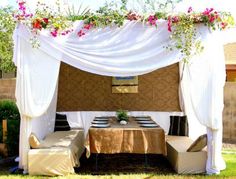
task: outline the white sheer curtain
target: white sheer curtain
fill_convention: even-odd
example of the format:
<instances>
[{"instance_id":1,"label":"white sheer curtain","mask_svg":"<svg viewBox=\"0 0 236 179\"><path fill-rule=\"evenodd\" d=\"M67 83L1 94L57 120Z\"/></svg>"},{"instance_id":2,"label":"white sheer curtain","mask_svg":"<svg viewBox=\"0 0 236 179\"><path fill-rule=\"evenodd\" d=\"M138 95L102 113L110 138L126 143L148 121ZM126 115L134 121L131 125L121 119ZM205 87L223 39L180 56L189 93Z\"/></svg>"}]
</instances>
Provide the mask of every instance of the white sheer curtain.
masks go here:
<instances>
[{"instance_id":1,"label":"white sheer curtain","mask_svg":"<svg viewBox=\"0 0 236 179\"><path fill-rule=\"evenodd\" d=\"M181 60L181 55L179 51L167 51L164 47L172 43L169 38L169 34L166 21L159 21L158 28L148 26L138 22L126 22L124 26L119 28L115 27L108 27L104 29L94 29L90 31L84 36L79 38L76 34L84 22L78 21L75 25L75 31L68 36L55 38L51 37L47 31L43 31L39 37L41 45L40 49L32 49L29 42L30 36L30 31L21 24L16 28L14 36L15 43L14 60L18 68L16 95L17 103L21 113L22 119L21 130L21 141L20 154L21 165L27 171L27 160L23 157L23 153L26 157L28 149L28 137L33 128L29 119L42 116L48 110L56 90L60 63L60 60L73 66L92 73L111 76L129 76L145 74L168 65L175 63ZM187 115L192 116L196 119L203 125L216 130L222 127L223 91L224 79L225 78L223 50L220 46L214 34L211 34L207 27L199 26L198 28L199 34L198 38L203 41L205 48L204 53L192 59L191 63L186 66L184 73L184 77L181 83L183 97L183 101ZM221 143L221 139L215 138Z\"/></svg>"},{"instance_id":2,"label":"white sheer curtain","mask_svg":"<svg viewBox=\"0 0 236 179\"><path fill-rule=\"evenodd\" d=\"M19 166L27 171L28 165L27 167L28 161L27 157L29 148L28 138L31 132L37 133L40 138L44 137L52 129L54 129L50 126L55 124L49 121L55 119L55 115L57 95L57 81L59 70L60 65L60 61L59 61L45 53L40 50L33 49L30 43L25 40L29 39L20 38L15 31L14 37L15 43L14 54L14 58L17 69L16 92L17 105L21 114L20 137L20 143L19 158L20 156ZM40 119L44 119L44 122L39 120ZM45 123L46 118L47 122ZM53 79L52 81L49 79Z\"/></svg>"},{"instance_id":3,"label":"white sheer curtain","mask_svg":"<svg viewBox=\"0 0 236 179\"><path fill-rule=\"evenodd\" d=\"M198 56L194 57L189 64L180 63L180 69L183 69L183 65L185 70L180 72L183 73L183 78L180 84L184 106L184 110L189 118L195 118L199 120L202 125L207 126L208 142L208 156L206 169L209 174L218 173L225 168L225 163L222 158L221 151L222 138L214 138L210 136L215 135L221 135L222 131L222 125L223 99L225 79L225 71L224 52L222 43L216 43L221 41L218 32L209 34L204 33L204 38L203 42L205 48L203 53ZM219 145L210 145L213 143L217 143ZM194 124L196 129L199 125Z\"/></svg>"}]
</instances>

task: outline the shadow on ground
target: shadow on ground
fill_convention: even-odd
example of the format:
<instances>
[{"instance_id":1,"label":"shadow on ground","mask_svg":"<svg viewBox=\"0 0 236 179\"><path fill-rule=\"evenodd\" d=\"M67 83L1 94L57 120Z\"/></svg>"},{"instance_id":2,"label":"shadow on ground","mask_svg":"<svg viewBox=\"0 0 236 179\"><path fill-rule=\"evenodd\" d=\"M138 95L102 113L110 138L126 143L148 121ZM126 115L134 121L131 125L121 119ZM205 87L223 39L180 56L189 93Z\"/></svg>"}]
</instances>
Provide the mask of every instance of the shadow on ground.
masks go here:
<instances>
[{"instance_id":1,"label":"shadow on ground","mask_svg":"<svg viewBox=\"0 0 236 179\"><path fill-rule=\"evenodd\" d=\"M79 174L91 175L108 175L112 174L116 175L123 174L141 174L145 173L156 174L173 174L175 173L170 165L168 161L164 156L160 155L148 154L145 160L145 155L139 154L99 154L97 158L97 169L96 166L96 155L94 154L91 155L90 158L86 158L85 152L80 159L81 167L75 168L75 172ZM0 174L10 174L10 170L18 164L14 162L14 157L9 158L0 160ZM17 171L16 174L21 174L23 171Z\"/></svg>"},{"instance_id":2,"label":"shadow on ground","mask_svg":"<svg viewBox=\"0 0 236 179\"><path fill-rule=\"evenodd\" d=\"M81 167L77 168L75 168L76 173L85 174L96 174L102 175L107 174L105 175L114 174L130 174L132 173L137 174L141 173L164 174L169 174L174 173L174 172L170 165L168 161L164 156L151 154L146 155L147 162L145 164L145 155L139 154L113 154L111 155L99 154L97 158L97 170L96 167L96 156L97 155L93 154L87 159L85 155L84 153L80 160L81 164Z\"/></svg>"}]
</instances>

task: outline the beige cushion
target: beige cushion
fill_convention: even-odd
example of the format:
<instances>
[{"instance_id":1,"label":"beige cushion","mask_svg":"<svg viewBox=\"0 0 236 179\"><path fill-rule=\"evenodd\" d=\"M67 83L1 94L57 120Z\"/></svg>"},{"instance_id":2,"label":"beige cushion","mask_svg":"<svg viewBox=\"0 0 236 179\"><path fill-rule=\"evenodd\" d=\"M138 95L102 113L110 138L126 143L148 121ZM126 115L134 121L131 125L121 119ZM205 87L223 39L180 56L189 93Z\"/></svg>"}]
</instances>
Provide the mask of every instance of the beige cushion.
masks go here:
<instances>
[{"instance_id":1,"label":"beige cushion","mask_svg":"<svg viewBox=\"0 0 236 179\"><path fill-rule=\"evenodd\" d=\"M189 137L183 136L166 136L167 146L167 158L174 169L177 173L182 174L189 174L204 173L206 168L206 162L207 154L206 150L203 150L199 152L186 152L186 151L193 142Z\"/></svg>"},{"instance_id":2,"label":"beige cushion","mask_svg":"<svg viewBox=\"0 0 236 179\"><path fill-rule=\"evenodd\" d=\"M30 146L32 149L36 149L40 147L40 141L39 140L34 133L31 133L29 137L29 142Z\"/></svg>"},{"instance_id":3,"label":"beige cushion","mask_svg":"<svg viewBox=\"0 0 236 179\"><path fill-rule=\"evenodd\" d=\"M191 144L191 145L187 150L187 152L197 152L202 150L207 144L207 135L205 134L200 136Z\"/></svg>"},{"instance_id":4,"label":"beige cushion","mask_svg":"<svg viewBox=\"0 0 236 179\"><path fill-rule=\"evenodd\" d=\"M64 131L58 131L47 135L43 141L42 139L39 149L31 149L28 153L28 171L30 175L47 175L51 176L60 175L67 175L75 172L73 167L80 166L79 160L81 156L84 151L84 132L81 128L80 130Z\"/></svg>"}]
</instances>

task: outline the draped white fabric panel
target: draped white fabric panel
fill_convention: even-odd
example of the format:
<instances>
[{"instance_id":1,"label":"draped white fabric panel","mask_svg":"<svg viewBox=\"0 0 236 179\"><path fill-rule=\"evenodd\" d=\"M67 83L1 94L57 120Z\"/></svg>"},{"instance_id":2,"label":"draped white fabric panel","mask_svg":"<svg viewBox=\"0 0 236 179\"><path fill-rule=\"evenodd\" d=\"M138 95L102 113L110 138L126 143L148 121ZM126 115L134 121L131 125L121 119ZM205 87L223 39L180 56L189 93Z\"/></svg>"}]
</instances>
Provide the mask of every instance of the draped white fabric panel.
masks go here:
<instances>
[{"instance_id":1,"label":"draped white fabric panel","mask_svg":"<svg viewBox=\"0 0 236 179\"><path fill-rule=\"evenodd\" d=\"M123 27L109 27L102 29L94 29L90 31L84 36L79 38L76 34L83 24L81 20L74 24L76 30L68 36L55 38L51 37L47 31L43 31L39 37L41 45L40 49L33 49L29 43L30 33L28 29L22 25L17 26L14 35L14 61L18 68L17 75L16 97L18 106L22 117L21 126L21 140L20 153L21 165L27 171L27 159L22 156L27 156L28 146L28 137L33 128L29 119L45 116L44 117L51 119L53 113L47 114L50 104L54 104L53 101L55 95L57 85L60 61L62 61L80 69L97 74L112 76L129 76L145 74L168 65L175 63L181 60L181 55L179 51L168 51L163 47L174 43L170 41L166 21L160 21L157 28L148 26L138 22L126 22ZM189 116L194 116L190 119L198 119L201 124L212 129L218 129L222 127L223 89L225 75L224 64L223 49L221 45L221 41L217 41L217 36L210 33L207 27L199 26L198 29L199 32L198 37L204 43L205 51L200 56L196 56L190 63L186 65L181 83L181 99L185 112ZM37 123L39 129L46 124ZM39 137L43 137L46 133L42 132Z\"/></svg>"},{"instance_id":2,"label":"draped white fabric panel","mask_svg":"<svg viewBox=\"0 0 236 179\"><path fill-rule=\"evenodd\" d=\"M29 146L28 139L31 132L33 132L37 136L39 140L41 140L48 134L53 132L54 131L55 119L56 110L57 98L57 87L51 102L47 110L39 117L33 118L33 120L30 118L24 115L21 116L21 120L20 137L20 141L19 148L20 146L19 155L21 160L19 162L19 167L25 169L25 172L27 172L28 154Z\"/></svg>"},{"instance_id":3,"label":"draped white fabric panel","mask_svg":"<svg viewBox=\"0 0 236 179\"><path fill-rule=\"evenodd\" d=\"M199 119L202 124L209 127L213 129L217 129L221 128L222 124L222 120L223 100L223 89L225 82L226 77L223 45L220 43L216 43L221 41L220 36L216 33L207 34L202 31L200 31L204 40L202 40L205 49L200 55L196 56L191 59L190 63L186 64L181 63L180 68L182 70L184 64L183 78L181 82L182 91L182 95L184 103L184 107L186 112L189 110L193 109L192 113ZM192 105L191 109L188 107Z\"/></svg>"},{"instance_id":4,"label":"draped white fabric panel","mask_svg":"<svg viewBox=\"0 0 236 179\"><path fill-rule=\"evenodd\" d=\"M167 25L166 21L163 21L158 24L158 29L136 22L126 22L122 28L108 27L104 29L97 29L89 31L86 35L80 38L75 34L71 35L64 43L63 54L62 61L63 61L83 70L97 74L111 76L133 76L148 73L156 69L178 62L180 59L179 53L176 51L171 52L164 49L168 44L172 44L169 38L169 33L167 30ZM78 22L77 26L77 31L81 28L82 22Z\"/></svg>"},{"instance_id":5,"label":"draped white fabric panel","mask_svg":"<svg viewBox=\"0 0 236 179\"><path fill-rule=\"evenodd\" d=\"M53 131L53 127L49 127L55 123L49 120L55 120L55 116L57 96L57 81L59 70L60 65L60 61L39 50L32 48L31 44L25 41L29 39L19 37L15 31L14 38L15 42L14 55L14 60L17 67L16 93L17 105L21 114L20 137L20 146L19 155L20 157L19 166L27 171L28 165L27 167L28 161L27 157L29 148L28 137L32 131L38 134L39 138L43 138L47 134ZM44 119L43 122L39 119ZM33 117L35 119L31 121ZM45 124L46 119L47 121Z\"/></svg>"},{"instance_id":6,"label":"draped white fabric panel","mask_svg":"<svg viewBox=\"0 0 236 179\"><path fill-rule=\"evenodd\" d=\"M223 171L226 167L226 165L223 158L221 154L222 146L222 128L221 128L217 130L213 130L209 128L207 128L207 139L208 137L207 145L208 155L206 167L206 170L208 174L219 174L222 169Z\"/></svg>"},{"instance_id":7,"label":"draped white fabric panel","mask_svg":"<svg viewBox=\"0 0 236 179\"><path fill-rule=\"evenodd\" d=\"M205 49L200 55L193 58L192 63L186 64L180 63L181 73L184 65L183 78L180 83L182 95L184 106L184 110L189 118L193 118L200 119L200 123L208 127L207 129L208 139L208 156L206 169L209 174L215 173L219 173L221 169L225 169L225 163L222 158L221 152L222 144L222 137L212 137L213 134L218 136L222 136L222 114L224 105L223 102L224 87L226 74L225 73L224 51L223 46L223 40L221 34L215 32L210 34L202 32L203 42ZM196 124L196 129L199 126ZM212 145L213 143L218 145Z\"/></svg>"},{"instance_id":8,"label":"draped white fabric panel","mask_svg":"<svg viewBox=\"0 0 236 179\"><path fill-rule=\"evenodd\" d=\"M41 116L48 108L51 102L55 92L57 83L58 73L59 73L60 61L53 56L50 56L50 49L47 50L49 54L45 53L40 49L36 49L32 48L32 46L27 40L28 37L23 38L19 36L19 34L24 35L25 31L20 30L15 32L14 36L15 42L14 61L17 67L17 73L16 92L17 104L22 115L27 116L31 118Z\"/></svg>"}]
</instances>

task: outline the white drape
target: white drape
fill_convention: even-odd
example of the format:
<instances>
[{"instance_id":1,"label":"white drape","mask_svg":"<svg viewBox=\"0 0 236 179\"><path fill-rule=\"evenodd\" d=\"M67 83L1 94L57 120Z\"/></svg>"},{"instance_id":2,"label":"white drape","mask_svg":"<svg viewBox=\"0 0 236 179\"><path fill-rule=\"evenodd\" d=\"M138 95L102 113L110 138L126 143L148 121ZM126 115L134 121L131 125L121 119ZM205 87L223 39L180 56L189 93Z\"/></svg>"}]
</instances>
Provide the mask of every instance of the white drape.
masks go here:
<instances>
[{"instance_id":1,"label":"white drape","mask_svg":"<svg viewBox=\"0 0 236 179\"><path fill-rule=\"evenodd\" d=\"M30 43L27 42L26 39L19 37L15 31L14 38L15 42L14 55L15 63L17 67L16 93L17 105L21 114L20 137L20 146L19 155L20 157L19 166L27 171L28 165L27 167L28 162L27 158L29 147L28 139L32 129L37 129L40 131L32 130L41 138L45 136L49 131L52 131L54 123L49 120L55 120L56 103L57 95L57 80L59 71L60 61L59 61L45 53L43 53L39 50L33 49ZM43 118L48 120L46 124L39 120ZM56 81L47 80L51 78ZM31 121L32 117L36 120ZM32 124L34 125L32 128Z\"/></svg>"},{"instance_id":2,"label":"white drape","mask_svg":"<svg viewBox=\"0 0 236 179\"><path fill-rule=\"evenodd\" d=\"M18 68L16 94L17 103L22 116L20 159L23 167L27 171L27 162L26 158L28 149L27 138L32 129L29 118L34 118L42 116L48 110L56 90L60 63L60 60L73 66L92 73L111 76L131 76L144 74L180 61L181 55L179 51L167 51L164 47L172 43L169 38L169 34L166 21L159 21L158 28L152 27L135 22L126 22L124 26L119 28L115 27L108 27L104 29L95 29L90 31L84 36L79 38L76 34L84 22L80 21L75 24L75 32L65 37L52 38L47 31L43 31L39 37L41 45L40 49L32 49L29 42L30 34L28 30L22 24L16 28L14 37L15 43L14 60ZM199 26L198 28L199 34L198 38L203 41L205 48L204 53L200 56L196 56L186 67L183 80L181 82L181 87L184 107L188 116L193 116L200 121L201 124L216 130L222 127L223 89L225 74L224 67L223 48L220 47L214 35L210 33L207 27Z\"/></svg>"},{"instance_id":3,"label":"white drape","mask_svg":"<svg viewBox=\"0 0 236 179\"><path fill-rule=\"evenodd\" d=\"M206 169L209 174L215 173L219 173L221 169L225 169L225 162L222 160L221 151L222 138L212 138L210 134L221 135L222 131L222 125L223 99L225 79L225 67L223 46L221 42L221 36L217 32L209 34L204 33L204 46L205 48L202 54L197 57L193 58L191 62L187 64L180 63L180 69L185 68L183 72L183 78L180 84L181 88L182 95L184 103L184 110L189 118L193 118L200 119L200 123L208 127L207 133L208 135L208 156ZM211 145L212 143L216 143L220 145ZM199 128L196 124L194 128Z\"/></svg>"}]
</instances>

